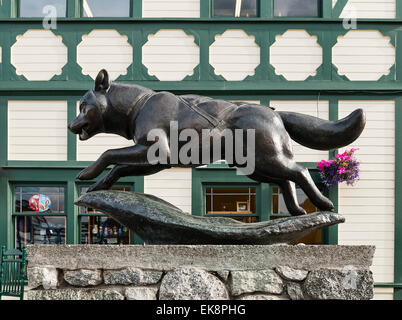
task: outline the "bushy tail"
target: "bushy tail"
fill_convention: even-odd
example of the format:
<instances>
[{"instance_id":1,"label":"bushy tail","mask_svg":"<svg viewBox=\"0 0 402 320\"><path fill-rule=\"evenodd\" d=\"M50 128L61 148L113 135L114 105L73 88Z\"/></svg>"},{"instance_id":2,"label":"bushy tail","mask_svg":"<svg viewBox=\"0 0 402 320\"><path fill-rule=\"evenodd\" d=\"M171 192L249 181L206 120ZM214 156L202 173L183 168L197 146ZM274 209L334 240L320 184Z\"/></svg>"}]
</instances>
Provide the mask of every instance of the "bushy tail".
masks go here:
<instances>
[{"instance_id":1,"label":"bushy tail","mask_svg":"<svg viewBox=\"0 0 402 320\"><path fill-rule=\"evenodd\" d=\"M365 127L366 121L365 115L363 109L357 109L348 116L342 119L333 122L302 114L293 112L284 112L278 111L287 131L292 139L302 145L312 149L321 150L331 150L340 148L349 145L359 137Z\"/></svg>"}]
</instances>

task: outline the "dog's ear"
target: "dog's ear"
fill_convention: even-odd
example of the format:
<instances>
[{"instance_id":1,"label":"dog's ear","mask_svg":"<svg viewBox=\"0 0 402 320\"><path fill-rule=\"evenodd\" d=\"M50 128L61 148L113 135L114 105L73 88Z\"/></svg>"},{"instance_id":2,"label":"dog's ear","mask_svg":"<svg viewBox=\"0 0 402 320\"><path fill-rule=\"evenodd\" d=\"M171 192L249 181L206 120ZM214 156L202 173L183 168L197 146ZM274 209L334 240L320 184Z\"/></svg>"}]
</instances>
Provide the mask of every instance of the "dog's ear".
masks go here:
<instances>
[{"instance_id":1,"label":"dog's ear","mask_svg":"<svg viewBox=\"0 0 402 320\"><path fill-rule=\"evenodd\" d=\"M105 69L102 69L98 74L95 81L95 91L102 92L107 92L110 86L110 79L108 73Z\"/></svg>"}]
</instances>

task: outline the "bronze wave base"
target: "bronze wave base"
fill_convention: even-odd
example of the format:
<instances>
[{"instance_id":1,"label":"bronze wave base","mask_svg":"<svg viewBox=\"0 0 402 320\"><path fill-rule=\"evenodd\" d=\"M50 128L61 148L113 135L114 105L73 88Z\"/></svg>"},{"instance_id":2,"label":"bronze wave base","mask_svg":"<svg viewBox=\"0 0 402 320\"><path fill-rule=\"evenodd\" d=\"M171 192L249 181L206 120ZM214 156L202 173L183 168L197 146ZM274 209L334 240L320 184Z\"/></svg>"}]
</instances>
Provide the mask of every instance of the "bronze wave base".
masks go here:
<instances>
[{"instance_id":1,"label":"bronze wave base","mask_svg":"<svg viewBox=\"0 0 402 320\"><path fill-rule=\"evenodd\" d=\"M255 223L246 223L223 217L205 217L191 215L169 203L155 196L141 193L107 190L101 190L87 193L80 197L75 203L77 205L96 209L103 212L131 230L143 239L146 244L168 244L205 245L232 244L245 245L266 245L292 242L315 230L345 222L345 218L337 213L324 211L300 216L296 216Z\"/></svg>"}]
</instances>

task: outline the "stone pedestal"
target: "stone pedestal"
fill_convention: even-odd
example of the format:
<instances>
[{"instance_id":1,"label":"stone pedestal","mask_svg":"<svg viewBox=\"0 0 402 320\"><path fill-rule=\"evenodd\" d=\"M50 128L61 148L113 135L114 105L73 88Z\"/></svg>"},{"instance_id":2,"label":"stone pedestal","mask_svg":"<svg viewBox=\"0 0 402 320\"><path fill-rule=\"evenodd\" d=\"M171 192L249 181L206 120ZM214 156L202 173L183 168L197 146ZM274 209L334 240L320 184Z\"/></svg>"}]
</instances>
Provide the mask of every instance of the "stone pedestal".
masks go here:
<instances>
[{"instance_id":1,"label":"stone pedestal","mask_svg":"<svg viewBox=\"0 0 402 320\"><path fill-rule=\"evenodd\" d=\"M277 300L336 299L367 300L373 298L373 278L370 269L375 249L373 246L337 246L277 245L265 246L233 245L204 245L200 246L188 245L117 246L103 245L32 245L27 248L28 271L29 285L32 289L27 292L27 300L168 300L172 299L193 300Z\"/></svg>"}]
</instances>

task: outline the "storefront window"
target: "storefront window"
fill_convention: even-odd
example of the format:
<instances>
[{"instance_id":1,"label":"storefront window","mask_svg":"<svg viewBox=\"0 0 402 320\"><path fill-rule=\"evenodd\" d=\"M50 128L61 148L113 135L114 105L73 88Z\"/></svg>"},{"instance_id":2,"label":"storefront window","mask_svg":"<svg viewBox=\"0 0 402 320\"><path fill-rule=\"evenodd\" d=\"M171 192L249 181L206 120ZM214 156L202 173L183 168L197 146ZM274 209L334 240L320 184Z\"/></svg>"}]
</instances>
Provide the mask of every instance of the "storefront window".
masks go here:
<instances>
[{"instance_id":1,"label":"storefront window","mask_svg":"<svg viewBox=\"0 0 402 320\"><path fill-rule=\"evenodd\" d=\"M206 213L209 214L220 215L230 217L245 222L257 222L256 209L256 188L251 187L241 188L234 188L212 187L206 189Z\"/></svg>"},{"instance_id":2,"label":"storefront window","mask_svg":"<svg viewBox=\"0 0 402 320\"><path fill-rule=\"evenodd\" d=\"M97 17L130 17L130 0L112 0L114 1L106 0L82 0L82 7L83 17L90 17L88 18Z\"/></svg>"},{"instance_id":3,"label":"storefront window","mask_svg":"<svg viewBox=\"0 0 402 320\"><path fill-rule=\"evenodd\" d=\"M257 0L213 0L213 17L257 17Z\"/></svg>"},{"instance_id":4,"label":"storefront window","mask_svg":"<svg viewBox=\"0 0 402 320\"><path fill-rule=\"evenodd\" d=\"M132 243L131 232L128 228L111 218L107 217L104 213L91 208L80 207L80 239L81 244L128 244ZM113 188L113 190L130 191L130 188L126 188ZM86 186L81 189L81 194L86 193L88 189Z\"/></svg>"},{"instance_id":5,"label":"storefront window","mask_svg":"<svg viewBox=\"0 0 402 320\"><path fill-rule=\"evenodd\" d=\"M286 207L282 192L280 188L276 187L272 189L272 212L271 219L276 219L291 216L288 211ZM299 205L308 213L306 214L313 213L319 211L319 209L313 205L306 195L301 189L297 188L296 192ZM300 243L309 244L322 244L322 230L317 230L294 242L294 244Z\"/></svg>"},{"instance_id":6,"label":"storefront window","mask_svg":"<svg viewBox=\"0 0 402 320\"><path fill-rule=\"evenodd\" d=\"M13 214L15 229L15 236L16 246L21 249L28 244L65 244L66 232L65 203L65 188L57 186L16 186L14 189L14 203Z\"/></svg>"},{"instance_id":7,"label":"storefront window","mask_svg":"<svg viewBox=\"0 0 402 320\"><path fill-rule=\"evenodd\" d=\"M21 249L29 244L65 244L66 232L66 221L65 217L45 216L15 216L15 236L17 248Z\"/></svg>"},{"instance_id":8,"label":"storefront window","mask_svg":"<svg viewBox=\"0 0 402 320\"><path fill-rule=\"evenodd\" d=\"M66 17L66 0L19 0L19 17L42 17L49 16L49 12L51 13L54 11L49 11L50 8L46 6L50 6L55 9L57 13L57 17Z\"/></svg>"},{"instance_id":9,"label":"storefront window","mask_svg":"<svg viewBox=\"0 0 402 320\"><path fill-rule=\"evenodd\" d=\"M277 17L319 17L320 13L319 12L319 0L274 0L274 16Z\"/></svg>"}]
</instances>

